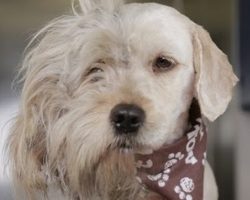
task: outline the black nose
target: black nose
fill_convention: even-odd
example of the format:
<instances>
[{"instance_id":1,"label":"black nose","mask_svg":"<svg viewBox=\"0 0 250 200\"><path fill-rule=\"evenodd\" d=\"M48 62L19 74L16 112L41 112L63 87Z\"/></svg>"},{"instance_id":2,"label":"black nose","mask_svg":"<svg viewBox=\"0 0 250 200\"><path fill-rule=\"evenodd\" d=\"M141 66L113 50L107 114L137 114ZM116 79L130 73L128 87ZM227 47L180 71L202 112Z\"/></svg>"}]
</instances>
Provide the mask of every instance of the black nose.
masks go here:
<instances>
[{"instance_id":1,"label":"black nose","mask_svg":"<svg viewBox=\"0 0 250 200\"><path fill-rule=\"evenodd\" d=\"M118 135L119 134L123 134L136 133L139 129L143 123L145 118L145 113L142 108L138 107L137 105L131 104L118 104L112 109L110 119L111 117L111 122L115 129Z\"/></svg>"}]
</instances>

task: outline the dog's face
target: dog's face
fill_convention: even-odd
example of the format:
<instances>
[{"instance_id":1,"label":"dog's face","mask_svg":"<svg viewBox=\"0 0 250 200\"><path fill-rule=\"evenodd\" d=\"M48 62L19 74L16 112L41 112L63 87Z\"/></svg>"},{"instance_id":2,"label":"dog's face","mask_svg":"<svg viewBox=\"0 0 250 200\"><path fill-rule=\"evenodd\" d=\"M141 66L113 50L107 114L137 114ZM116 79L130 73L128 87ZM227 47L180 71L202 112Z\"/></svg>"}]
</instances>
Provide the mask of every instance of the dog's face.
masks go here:
<instances>
[{"instance_id":1,"label":"dog's face","mask_svg":"<svg viewBox=\"0 0 250 200\"><path fill-rule=\"evenodd\" d=\"M194 94L194 78L192 38L186 24L181 21L176 22L175 11L157 6L143 6L133 10L131 5L123 8L116 16L110 15L99 24L94 26L88 21L90 27L83 36L90 45L83 47L77 66L72 66L71 83L71 97L68 103L70 106L66 114L59 119L72 131L65 132L74 146L77 140L83 149L87 144L91 144L102 153L109 148L136 147L159 148L163 143L171 142L184 132L187 115L187 111ZM62 131L55 131L60 135ZM58 140L58 134L54 140Z\"/></svg>"},{"instance_id":2,"label":"dog's face","mask_svg":"<svg viewBox=\"0 0 250 200\"><path fill-rule=\"evenodd\" d=\"M199 101L204 115L213 120L224 111L231 96L231 90L236 80L226 59L213 43L205 31L171 8L156 4L132 4L115 6L115 2L110 0L106 9L104 5L98 9L88 1L81 1L85 16L74 16L59 20L49 27L46 35L25 59L26 73L21 113L13 130L11 141L16 166L20 166L19 172L24 169L26 158L33 161L29 165L32 175L27 177L25 185L40 184L34 177L36 173L41 170L41 165L50 166L50 170L58 171L62 170L67 173L73 188L82 181L80 177L83 171L93 170L97 163L102 161L109 152L121 149L123 153L130 148L135 152L145 149L157 149L165 143L170 143L182 135L187 125L188 111L192 100L195 96ZM222 95L217 93L223 87ZM206 78L207 74L214 77ZM24 150L26 155L20 155Z\"/></svg>"}]
</instances>

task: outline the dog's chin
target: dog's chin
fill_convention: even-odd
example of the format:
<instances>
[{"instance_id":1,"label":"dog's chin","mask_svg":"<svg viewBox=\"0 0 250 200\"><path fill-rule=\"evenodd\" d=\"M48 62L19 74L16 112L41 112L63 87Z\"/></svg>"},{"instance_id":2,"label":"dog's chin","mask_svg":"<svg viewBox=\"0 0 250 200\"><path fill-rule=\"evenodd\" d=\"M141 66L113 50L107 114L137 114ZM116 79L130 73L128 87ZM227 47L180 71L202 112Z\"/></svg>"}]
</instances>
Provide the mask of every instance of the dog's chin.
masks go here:
<instances>
[{"instance_id":1,"label":"dog's chin","mask_svg":"<svg viewBox=\"0 0 250 200\"><path fill-rule=\"evenodd\" d=\"M149 147L150 146L136 145L137 146L123 144L119 146L117 146L116 150L118 150L119 154L151 154L153 152L153 148Z\"/></svg>"},{"instance_id":2,"label":"dog's chin","mask_svg":"<svg viewBox=\"0 0 250 200\"><path fill-rule=\"evenodd\" d=\"M115 151L119 152L119 154L150 154L152 153L154 148L151 146L144 143L143 144L141 143L135 138L131 139L132 138L125 140L124 139L120 139L118 143L115 144L112 149Z\"/></svg>"}]
</instances>

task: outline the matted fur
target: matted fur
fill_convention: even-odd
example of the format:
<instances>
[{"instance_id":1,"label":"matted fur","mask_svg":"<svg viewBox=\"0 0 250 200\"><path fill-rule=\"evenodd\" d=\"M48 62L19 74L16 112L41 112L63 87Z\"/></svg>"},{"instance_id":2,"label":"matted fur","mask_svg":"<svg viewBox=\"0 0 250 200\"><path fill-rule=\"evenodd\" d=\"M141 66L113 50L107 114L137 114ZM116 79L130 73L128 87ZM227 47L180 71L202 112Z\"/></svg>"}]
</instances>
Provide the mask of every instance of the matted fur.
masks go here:
<instances>
[{"instance_id":1,"label":"matted fur","mask_svg":"<svg viewBox=\"0 0 250 200\"><path fill-rule=\"evenodd\" d=\"M186 129L189 107L194 96L198 98L204 116L213 120L223 113L231 97L231 91L237 80L233 73L230 65L225 58L223 53L215 46L206 32L174 9L157 4L124 4L120 1L114 0L80 0L81 13L74 11L74 15L61 17L53 21L38 33L34 38L24 60L21 71L24 81L19 112L13 125L8 145L11 167L16 184L25 191L26 199L38 199L37 194L41 193L46 197L50 187L60 188L67 199L96 200L120 200L144 198L147 192L136 182L133 153L147 149L157 149L165 143L170 143L182 136ZM109 120L110 110L119 103L130 103L137 104L146 111L146 121L136 137L132 138L119 137L115 135ZM152 69L153 60L160 55L175 59L176 65L170 72L156 74ZM90 68L97 66L104 71L88 75ZM121 143L128 143L134 150L126 150L118 148ZM216 103L215 111L211 113L211 106ZM224 79L214 75L223 73ZM221 88L225 89L221 95Z\"/></svg>"}]
</instances>

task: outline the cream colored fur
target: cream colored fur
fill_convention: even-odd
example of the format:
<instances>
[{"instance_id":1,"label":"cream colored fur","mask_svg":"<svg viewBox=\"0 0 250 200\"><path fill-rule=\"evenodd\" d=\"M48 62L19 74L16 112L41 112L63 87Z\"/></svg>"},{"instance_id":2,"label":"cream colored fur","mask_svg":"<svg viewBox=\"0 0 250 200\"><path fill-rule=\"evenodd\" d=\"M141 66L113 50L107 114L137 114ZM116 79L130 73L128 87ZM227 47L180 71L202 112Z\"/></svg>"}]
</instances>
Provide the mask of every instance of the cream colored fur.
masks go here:
<instances>
[{"instance_id":1,"label":"cream colored fur","mask_svg":"<svg viewBox=\"0 0 250 200\"><path fill-rule=\"evenodd\" d=\"M237 80L226 57L215 45L205 30L172 8L157 4L124 4L120 1L114 0L80 0L81 11L77 12L75 7L74 15L61 17L52 22L38 33L32 43L24 60L21 72L24 81L19 112L13 125L8 147L10 158L10 164L17 187L24 192L25 199L54 198L49 195L50 190L61 191L65 199L86 200L130 200L147 199L150 192L142 189L135 179L135 171L133 157L134 152L151 149L157 149L165 143L171 143L183 135L187 127L188 111L193 97L197 98L200 104L203 116L212 121L224 112L232 96L232 89ZM141 106L146 111L146 121L134 140L129 141L134 148L126 153L117 147L119 140L115 135L109 120L110 112L113 107L121 102L134 103ZM174 68L165 73L155 73L152 68L153 61L158 55L163 55L174 60L176 64ZM205 183L205 200L217 200L216 187L211 171L206 168ZM99 67L104 71L87 75L91 67Z\"/></svg>"}]
</instances>

